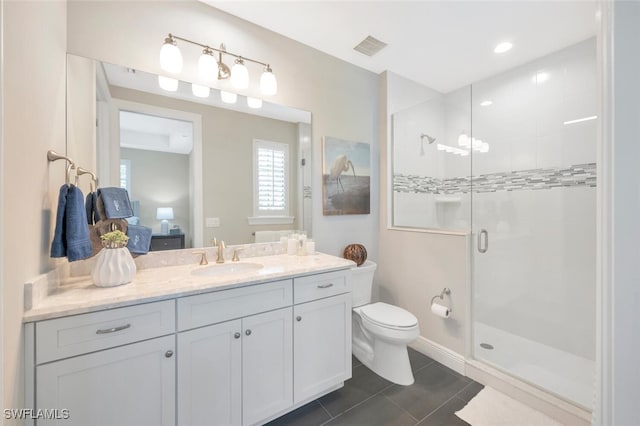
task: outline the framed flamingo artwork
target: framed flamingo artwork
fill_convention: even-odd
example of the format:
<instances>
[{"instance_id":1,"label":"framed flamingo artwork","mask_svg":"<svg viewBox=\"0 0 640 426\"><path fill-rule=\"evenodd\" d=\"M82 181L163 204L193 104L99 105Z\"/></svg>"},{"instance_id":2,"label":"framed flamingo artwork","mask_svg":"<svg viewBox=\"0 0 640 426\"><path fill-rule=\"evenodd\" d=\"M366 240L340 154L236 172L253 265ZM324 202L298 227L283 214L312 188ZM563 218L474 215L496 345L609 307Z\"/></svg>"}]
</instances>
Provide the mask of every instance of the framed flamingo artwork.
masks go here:
<instances>
[{"instance_id":1,"label":"framed flamingo artwork","mask_svg":"<svg viewBox=\"0 0 640 426\"><path fill-rule=\"evenodd\" d=\"M349 141L326 136L323 139L323 215L370 214L370 145L366 143Z\"/></svg>"}]
</instances>

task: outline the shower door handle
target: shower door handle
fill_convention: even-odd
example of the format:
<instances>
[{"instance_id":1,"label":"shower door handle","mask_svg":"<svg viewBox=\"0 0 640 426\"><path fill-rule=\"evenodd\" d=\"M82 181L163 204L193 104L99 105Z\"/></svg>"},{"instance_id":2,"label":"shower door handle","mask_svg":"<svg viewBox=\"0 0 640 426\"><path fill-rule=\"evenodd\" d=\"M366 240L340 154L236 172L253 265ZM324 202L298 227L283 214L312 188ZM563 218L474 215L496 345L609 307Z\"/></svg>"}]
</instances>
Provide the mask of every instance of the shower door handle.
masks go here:
<instances>
[{"instance_id":1,"label":"shower door handle","mask_svg":"<svg viewBox=\"0 0 640 426\"><path fill-rule=\"evenodd\" d=\"M489 240L488 233L486 229L482 229L478 234L478 239L477 243L478 251L481 253L486 253L488 249L489 244ZM484 238L483 240L483 236L484 234ZM484 244L483 242L484 239Z\"/></svg>"}]
</instances>

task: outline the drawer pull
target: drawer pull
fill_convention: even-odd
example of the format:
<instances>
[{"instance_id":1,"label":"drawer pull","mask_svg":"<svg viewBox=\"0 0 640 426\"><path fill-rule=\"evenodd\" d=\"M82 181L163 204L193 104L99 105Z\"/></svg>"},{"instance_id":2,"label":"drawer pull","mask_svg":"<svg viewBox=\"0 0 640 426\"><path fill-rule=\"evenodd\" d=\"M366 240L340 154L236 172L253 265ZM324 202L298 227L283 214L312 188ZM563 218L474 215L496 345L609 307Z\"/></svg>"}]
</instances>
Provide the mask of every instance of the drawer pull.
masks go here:
<instances>
[{"instance_id":1,"label":"drawer pull","mask_svg":"<svg viewBox=\"0 0 640 426\"><path fill-rule=\"evenodd\" d=\"M235 332L234 334L234 338L237 339L238 339L242 336L241 335L239 332Z\"/></svg>"},{"instance_id":2,"label":"drawer pull","mask_svg":"<svg viewBox=\"0 0 640 426\"><path fill-rule=\"evenodd\" d=\"M171 358L173 354L173 351L169 350L165 353L165 357L167 358Z\"/></svg>"},{"instance_id":3,"label":"drawer pull","mask_svg":"<svg viewBox=\"0 0 640 426\"><path fill-rule=\"evenodd\" d=\"M95 334L107 334L120 331L131 327L131 324L128 324L120 326L106 329L98 329Z\"/></svg>"},{"instance_id":4,"label":"drawer pull","mask_svg":"<svg viewBox=\"0 0 640 426\"><path fill-rule=\"evenodd\" d=\"M297 316L296 319L299 323L302 319L302 317L301 316Z\"/></svg>"},{"instance_id":5,"label":"drawer pull","mask_svg":"<svg viewBox=\"0 0 640 426\"><path fill-rule=\"evenodd\" d=\"M249 329L248 328L245 332L245 333L247 336L251 335L251 330Z\"/></svg>"},{"instance_id":6,"label":"drawer pull","mask_svg":"<svg viewBox=\"0 0 640 426\"><path fill-rule=\"evenodd\" d=\"M327 283L329 284L318 285L317 288L322 289L329 288L333 286L335 284L331 283Z\"/></svg>"}]
</instances>

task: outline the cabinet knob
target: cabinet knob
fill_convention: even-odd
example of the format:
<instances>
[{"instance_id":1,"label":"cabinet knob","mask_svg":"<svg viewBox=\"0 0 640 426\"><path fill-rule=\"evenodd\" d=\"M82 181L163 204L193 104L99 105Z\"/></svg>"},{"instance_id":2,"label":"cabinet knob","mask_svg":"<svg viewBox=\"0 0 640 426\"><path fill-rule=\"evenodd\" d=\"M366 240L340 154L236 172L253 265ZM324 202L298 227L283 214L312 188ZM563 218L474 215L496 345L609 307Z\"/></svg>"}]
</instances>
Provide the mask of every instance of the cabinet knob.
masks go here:
<instances>
[{"instance_id":1,"label":"cabinet knob","mask_svg":"<svg viewBox=\"0 0 640 426\"><path fill-rule=\"evenodd\" d=\"M251 335L251 330L249 329L248 328L245 332L245 333L247 336Z\"/></svg>"},{"instance_id":2,"label":"cabinet knob","mask_svg":"<svg viewBox=\"0 0 640 426\"><path fill-rule=\"evenodd\" d=\"M173 351L169 350L167 352L166 350L165 357L167 358L171 358L173 354Z\"/></svg>"},{"instance_id":3,"label":"cabinet knob","mask_svg":"<svg viewBox=\"0 0 640 426\"><path fill-rule=\"evenodd\" d=\"M239 339L241 337L241 333L239 332L235 332L234 337L235 339Z\"/></svg>"},{"instance_id":4,"label":"cabinet knob","mask_svg":"<svg viewBox=\"0 0 640 426\"><path fill-rule=\"evenodd\" d=\"M302 319L301 316L297 316L296 319L299 323Z\"/></svg>"}]
</instances>

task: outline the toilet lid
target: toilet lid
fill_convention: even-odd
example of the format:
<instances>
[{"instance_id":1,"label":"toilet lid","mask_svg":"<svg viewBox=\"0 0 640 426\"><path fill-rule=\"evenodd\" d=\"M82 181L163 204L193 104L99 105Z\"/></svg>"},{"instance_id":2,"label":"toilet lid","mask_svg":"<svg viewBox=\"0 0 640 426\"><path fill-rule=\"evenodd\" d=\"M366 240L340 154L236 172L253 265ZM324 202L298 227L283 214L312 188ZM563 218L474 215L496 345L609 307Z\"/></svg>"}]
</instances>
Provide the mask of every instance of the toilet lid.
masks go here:
<instances>
[{"instance_id":1,"label":"toilet lid","mask_svg":"<svg viewBox=\"0 0 640 426\"><path fill-rule=\"evenodd\" d=\"M417 318L409 312L399 307L380 302L364 306L361 309L361 313L369 320L380 325L395 328L407 328L417 326Z\"/></svg>"}]
</instances>

